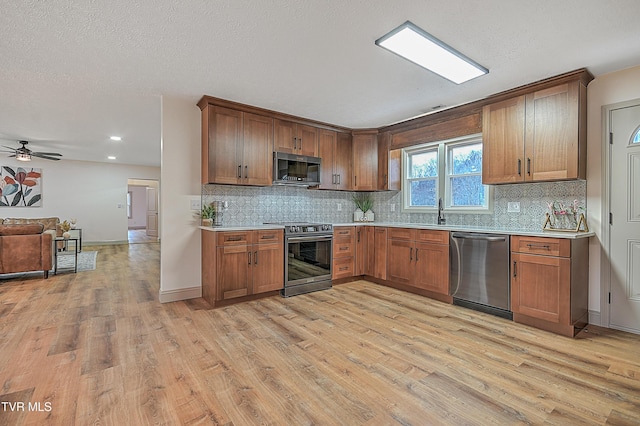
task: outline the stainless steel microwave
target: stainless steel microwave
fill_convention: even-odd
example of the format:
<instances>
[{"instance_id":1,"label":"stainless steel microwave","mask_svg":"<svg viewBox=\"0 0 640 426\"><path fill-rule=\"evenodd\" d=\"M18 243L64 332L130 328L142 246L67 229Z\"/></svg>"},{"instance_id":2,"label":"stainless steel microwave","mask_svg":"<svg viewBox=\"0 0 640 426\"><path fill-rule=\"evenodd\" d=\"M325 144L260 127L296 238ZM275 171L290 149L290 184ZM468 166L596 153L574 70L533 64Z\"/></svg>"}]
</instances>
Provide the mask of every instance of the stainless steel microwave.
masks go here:
<instances>
[{"instance_id":1,"label":"stainless steel microwave","mask_svg":"<svg viewBox=\"0 0 640 426\"><path fill-rule=\"evenodd\" d=\"M280 184L306 186L315 186L320 184L320 178L321 158L308 156L299 155L281 152L274 152L273 179L273 184Z\"/></svg>"}]
</instances>

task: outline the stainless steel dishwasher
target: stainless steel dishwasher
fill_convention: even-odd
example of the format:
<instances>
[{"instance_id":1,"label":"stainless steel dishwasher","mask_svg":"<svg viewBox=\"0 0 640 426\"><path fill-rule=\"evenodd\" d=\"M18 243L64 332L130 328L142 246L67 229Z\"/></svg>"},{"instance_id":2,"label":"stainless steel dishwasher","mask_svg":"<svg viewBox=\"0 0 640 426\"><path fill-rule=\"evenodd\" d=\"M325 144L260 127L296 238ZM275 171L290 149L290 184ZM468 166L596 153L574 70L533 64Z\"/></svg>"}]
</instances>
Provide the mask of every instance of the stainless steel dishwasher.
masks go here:
<instances>
[{"instance_id":1,"label":"stainless steel dishwasher","mask_svg":"<svg viewBox=\"0 0 640 426\"><path fill-rule=\"evenodd\" d=\"M510 309L510 264L509 260L510 252L509 236L501 234L489 234L470 232L452 232L450 238L450 292L454 304L482 311L506 318L512 319L512 313Z\"/></svg>"}]
</instances>

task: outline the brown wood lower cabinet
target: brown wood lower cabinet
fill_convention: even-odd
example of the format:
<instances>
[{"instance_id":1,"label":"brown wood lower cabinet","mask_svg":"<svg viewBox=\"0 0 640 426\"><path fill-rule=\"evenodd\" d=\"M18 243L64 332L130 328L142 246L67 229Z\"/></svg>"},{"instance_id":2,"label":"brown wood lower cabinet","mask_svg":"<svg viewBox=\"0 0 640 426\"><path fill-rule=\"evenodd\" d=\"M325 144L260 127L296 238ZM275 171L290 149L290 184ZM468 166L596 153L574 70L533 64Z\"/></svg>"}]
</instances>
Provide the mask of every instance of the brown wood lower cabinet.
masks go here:
<instances>
[{"instance_id":1,"label":"brown wood lower cabinet","mask_svg":"<svg viewBox=\"0 0 640 426\"><path fill-rule=\"evenodd\" d=\"M511 302L514 321L572 337L588 323L588 238L566 239L539 237L511 236L512 258Z\"/></svg>"},{"instance_id":2,"label":"brown wood lower cabinet","mask_svg":"<svg viewBox=\"0 0 640 426\"><path fill-rule=\"evenodd\" d=\"M202 274L203 296L213 307L224 301L256 295L263 293L274 292L283 288L284 284L284 242L282 230L231 231L215 232L202 230Z\"/></svg>"},{"instance_id":3,"label":"brown wood lower cabinet","mask_svg":"<svg viewBox=\"0 0 640 426\"><path fill-rule=\"evenodd\" d=\"M387 261L386 279L389 284L397 284L415 289L419 293L450 303L452 299L449 295L449 231L430 230L403 228L388 228L387 251Z\"/></svg>"},{"instance_id":4,"label":"brown wood lower cabinet","mask_svg":"<svg viewBox=\"0 0 640 426\"><path fill-rule=\"evenodd\" d=\"M356 254L356 231L355 226L334 227L334 233L332 253L333 260L332 271L332 279L334 280L351 277L355 276Z\"/></svg>"}]
</instances>

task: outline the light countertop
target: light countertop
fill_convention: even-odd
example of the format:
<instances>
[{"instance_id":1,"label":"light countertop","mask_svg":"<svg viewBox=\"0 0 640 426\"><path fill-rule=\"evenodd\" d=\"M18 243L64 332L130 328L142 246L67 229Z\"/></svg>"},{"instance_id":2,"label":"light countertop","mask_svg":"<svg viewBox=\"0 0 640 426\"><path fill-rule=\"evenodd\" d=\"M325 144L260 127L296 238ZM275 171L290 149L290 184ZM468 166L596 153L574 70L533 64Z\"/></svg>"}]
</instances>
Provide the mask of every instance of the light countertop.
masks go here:
<instances>
[{"instance_id":1,"label":"light countertop","mask_svg":"<svg viewBox=\"0 0 640 426\"><path fill-rule=\"evenodd\" d=\"M466 232L474 232L500 234L558 238L572 239L581 238L587 238L595 235L595 232L573 232L551 231L544 231L541 229L538 231L524 230L502 229L483 227L478 227L459 225L444 225L413 223L368 222L349 222L347 223L334 223L333 227L348 226L368 226L391 227L453 231ZM274 224L261 224L259 225L224 227L212 227L198 226L201 230L213 232L241 231L269 229L284 229L284 225Z\"/></svg>"}]
</instances>

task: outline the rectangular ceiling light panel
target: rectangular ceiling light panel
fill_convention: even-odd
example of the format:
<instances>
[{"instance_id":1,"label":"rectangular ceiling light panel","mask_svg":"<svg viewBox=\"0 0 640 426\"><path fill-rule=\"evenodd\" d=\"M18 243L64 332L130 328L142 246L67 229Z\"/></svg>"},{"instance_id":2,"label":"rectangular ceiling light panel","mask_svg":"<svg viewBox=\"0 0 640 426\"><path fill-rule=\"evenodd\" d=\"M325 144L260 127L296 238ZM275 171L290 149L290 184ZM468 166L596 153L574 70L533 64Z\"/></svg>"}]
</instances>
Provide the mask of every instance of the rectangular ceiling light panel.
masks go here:
<instances>
[{"instance_id":1,"label":"rectangular ceiling light panel","mask_svg":"<svg viewBox=\"0 0 640 426\"><path fill-rule=\"evenodd\" d=\"M380 46L453 82L459 84L488 73L488 70L408 21L399 27L375 41L376 45Z\"/></svg>"}]
</instances>

